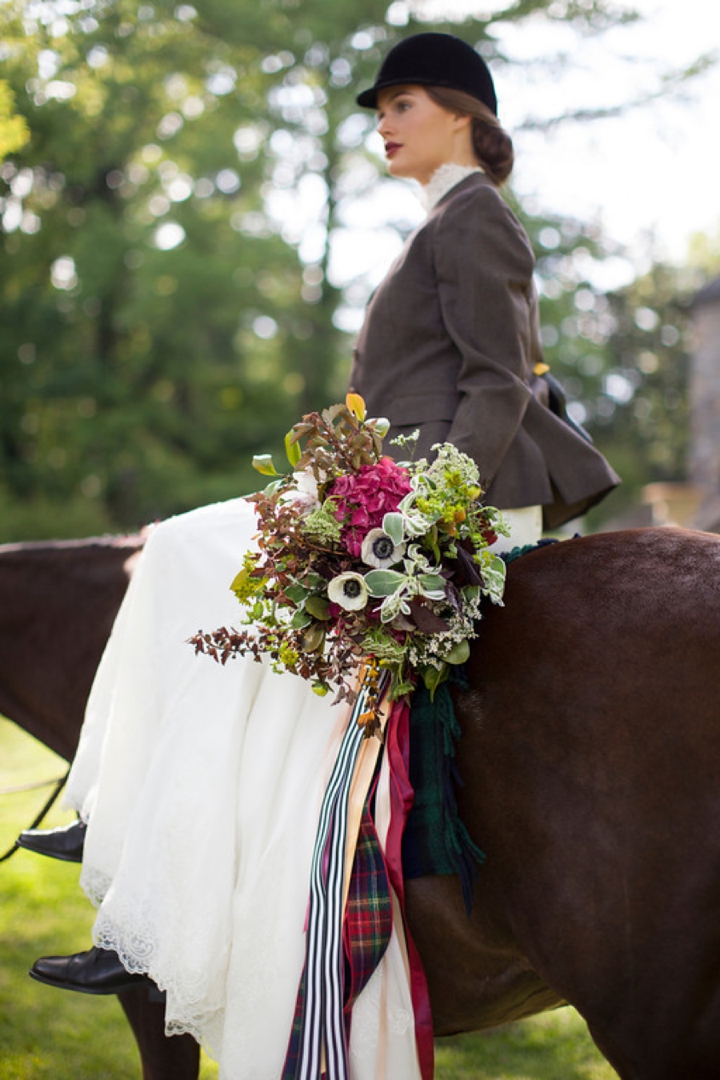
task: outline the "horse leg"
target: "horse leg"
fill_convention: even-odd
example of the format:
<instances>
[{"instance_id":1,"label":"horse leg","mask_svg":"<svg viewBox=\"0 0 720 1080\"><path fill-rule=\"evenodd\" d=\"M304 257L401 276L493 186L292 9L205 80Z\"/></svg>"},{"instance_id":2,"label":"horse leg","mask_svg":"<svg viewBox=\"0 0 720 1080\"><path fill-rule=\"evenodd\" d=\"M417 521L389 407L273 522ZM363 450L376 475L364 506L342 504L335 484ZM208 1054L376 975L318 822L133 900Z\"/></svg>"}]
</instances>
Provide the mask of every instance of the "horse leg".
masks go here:
<instances>
[{"instance_id":1,"label":"horse leg","mask_svg":"<svg viewBox=\"0 0 720 1080\"><path fill-rule=\"evenodd\" d=\"M140 987L117 995L135 1036L142 1062L142 1080L197 1080L199 1073L199 1045L189 1034L169 1037L164 1034L164 1002L150 1000L147 989Z\"/></svg>"},{"instance_id":2,"label":"horse leg","mask_svg":"<svg viewBox=\"0 0 720 1080\"><path fill-rule=\"evenodd\" d=\"M587 1020L590 1033L601 1051L624 1080L712 1080L720 1077L720 994L717 989L717 971L712 972L712 980L684 978L681 970L671 970L660 985L665 987L665 1001L661 1005L648 994L641 996L627 1008L598 1010L597 1015Z\"/></svg>"},{"instance_id":3,"label":"horse leg","mask_svg":"<svg viewBox=\"0 0 720 1080\"><path fill-rule=\"evenodd\" d=\"M676 1080L681 1077L685 1080L716 1080L720 1074L719 1055L717 1037L708 1039L700 1032L697 1037L690 1035L686 1044L679 1040L673 1031L668 1039L660 1035L656 1044L630 1047L634 1041L632 1036L620 1043L617 1037L616 1025L605 1026L602 1022L590 1021L587 1027L598 1048L623 1080Z\"/></svg>"}]
</instances>

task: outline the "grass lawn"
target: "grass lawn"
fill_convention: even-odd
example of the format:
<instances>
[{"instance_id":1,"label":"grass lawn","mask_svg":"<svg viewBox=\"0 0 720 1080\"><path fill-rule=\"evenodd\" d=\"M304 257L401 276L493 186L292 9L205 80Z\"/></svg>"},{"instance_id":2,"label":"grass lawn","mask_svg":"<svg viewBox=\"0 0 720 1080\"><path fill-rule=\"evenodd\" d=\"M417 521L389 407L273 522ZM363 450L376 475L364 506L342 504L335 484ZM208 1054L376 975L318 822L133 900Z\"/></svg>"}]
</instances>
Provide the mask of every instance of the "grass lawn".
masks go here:
<instances>
[{"instance_id":1,"label":"grass lawn","mask_svg":"<svg viewBox=\"0 0 720 1080\"><path fill-rule=\"evenodd\" d=\"M93 910L77 887L78 867L19 851L0 867L0 1080L140 1080L139 1054L117 999L60 992L28 979L26 972L39 955L72 953L89 947ZM613 1080L617 1075L597 1052L580 1017L572 1009L565 1009L481 1035L465 1036L437 1042L436 1080ZM64 773L64 761L0 717L0 790L57 777ZM18 832L29 823L46 797L47 789L0 795L0 854L8 848ZM217 1066L203 1055L201 1080L217 1078ZM71 819L71 815L55 809L46 824L55 826Z\"/></svg>"}]
</instances>

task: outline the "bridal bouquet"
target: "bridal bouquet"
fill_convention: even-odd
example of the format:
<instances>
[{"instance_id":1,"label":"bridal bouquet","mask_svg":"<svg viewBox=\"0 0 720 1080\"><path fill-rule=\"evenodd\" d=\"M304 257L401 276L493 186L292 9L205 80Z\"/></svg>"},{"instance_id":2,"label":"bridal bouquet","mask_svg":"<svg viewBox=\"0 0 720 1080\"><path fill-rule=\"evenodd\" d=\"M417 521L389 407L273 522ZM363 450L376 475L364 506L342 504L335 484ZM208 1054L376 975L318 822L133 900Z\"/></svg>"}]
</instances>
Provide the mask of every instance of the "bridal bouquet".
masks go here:
<instances>
[{"instance_id":1,"label":"bridal bouquet","mask_svg":"<svg viewBox=\"0 0 720 1080\"><path fill-rule=\"evenodd\" d=\"M305 416L286 436L285 445L292 472L281 477L268 455L253 459L256 469L274 479L265 490L251 496L258 518L257 548L248 552L231 587L245 609L244 630L221 629L196 635L190 642L222 663L235 655L270 656L274 670L291 672L309 680L319 695L334 690L337 700L354 700L356 675L363 667L367 686L378 687L381 673L391 701L411 691L418 676L432 692L447 676L450 666L467 660L483 595L501 604L505 577L505 562L488 549L499 533L508 534L498 510L482 505L477 467L471 459L446 442L438 446L436 460L397 463L382 454L382 443L389 426L387 419L367 419L363 399L350 393L343 404ZM376 728L373 693L361 720L369 736Z\"/></svg>"}]
</instances>

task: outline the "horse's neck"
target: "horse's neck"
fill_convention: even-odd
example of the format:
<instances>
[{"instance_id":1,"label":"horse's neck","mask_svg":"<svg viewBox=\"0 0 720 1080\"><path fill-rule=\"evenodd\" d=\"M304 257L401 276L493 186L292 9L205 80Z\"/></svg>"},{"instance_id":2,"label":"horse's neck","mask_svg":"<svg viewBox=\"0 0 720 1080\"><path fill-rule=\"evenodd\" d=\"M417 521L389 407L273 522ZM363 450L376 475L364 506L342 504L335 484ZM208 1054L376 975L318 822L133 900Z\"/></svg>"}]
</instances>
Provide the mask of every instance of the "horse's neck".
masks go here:
<instances>
[{"instance_id":1,"label":"horse's neck","mask_svg":"<svg viewBox=\"0 0 720 1080\"><path fill-rule=\"evenodd\" d=\"M88 694L100 657L128 582L128 561L143 543L137 538L113 539L4 545L0 549L0 712L64 756L71 756L76 744Z\"/></svg>"}]
</instances>

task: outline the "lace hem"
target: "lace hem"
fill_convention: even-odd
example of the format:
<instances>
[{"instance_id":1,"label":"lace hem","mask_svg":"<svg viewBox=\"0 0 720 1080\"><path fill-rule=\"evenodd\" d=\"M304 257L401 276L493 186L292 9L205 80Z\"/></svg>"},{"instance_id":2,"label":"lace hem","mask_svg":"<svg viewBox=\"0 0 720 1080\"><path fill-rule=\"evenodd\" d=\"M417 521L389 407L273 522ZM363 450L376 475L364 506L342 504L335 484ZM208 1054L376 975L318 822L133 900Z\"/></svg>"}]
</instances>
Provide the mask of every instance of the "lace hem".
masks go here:
<instances>
[{"instance_id":1,"label":"lace hem","mask_svg":"<svg viewBox=\"0 0 720 1080\"><path fill-rule=\"evenodd\" d=\"M116 952L124 968L130 973L148 975L161 991L166 993L165 1035L189 1034L211 1054L216 1057L222 1034L223 1005L209 1006L214 997L208 991L207 980L203 975L174 971L161 962L158 940L145 929L138 927L130 937L108 922L98 922L93 929L92 939L96 946Z\"/></svg>"},{"instance_id":2,"label":"lace hem","mask_svg":"<svg viewBox=\"0 0 720 1080\"><path fill-rule=\"evenodd\" d=\"M96 907L100 907L108 892L111 884L111 878L106 874L84 864L81 874L80 883L82 889L89 900Z\"/></svg>"}]
</instances>

